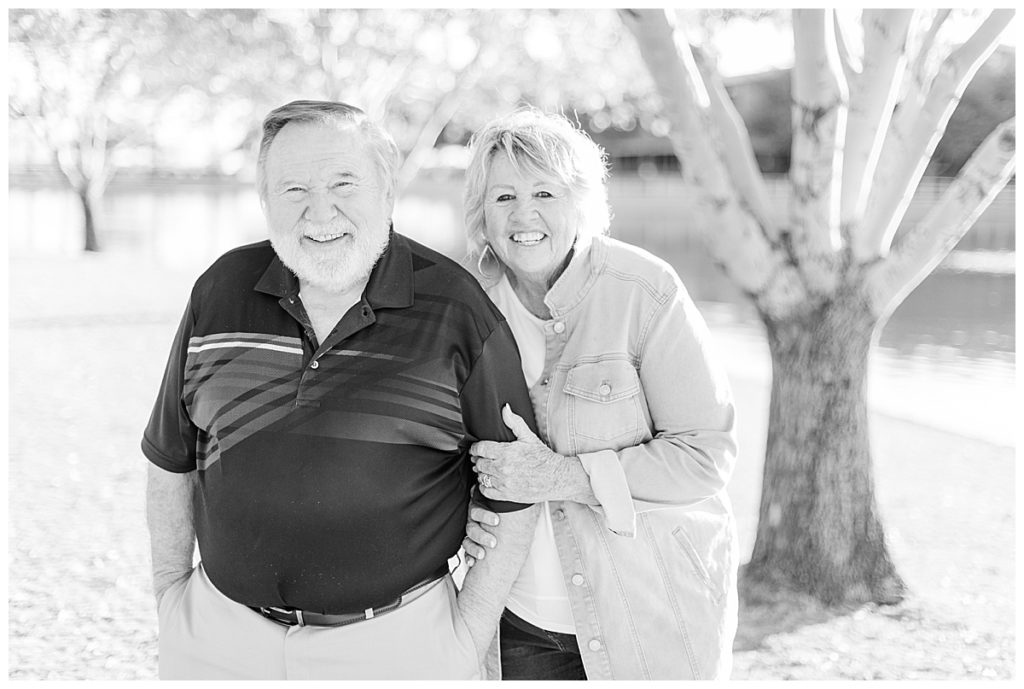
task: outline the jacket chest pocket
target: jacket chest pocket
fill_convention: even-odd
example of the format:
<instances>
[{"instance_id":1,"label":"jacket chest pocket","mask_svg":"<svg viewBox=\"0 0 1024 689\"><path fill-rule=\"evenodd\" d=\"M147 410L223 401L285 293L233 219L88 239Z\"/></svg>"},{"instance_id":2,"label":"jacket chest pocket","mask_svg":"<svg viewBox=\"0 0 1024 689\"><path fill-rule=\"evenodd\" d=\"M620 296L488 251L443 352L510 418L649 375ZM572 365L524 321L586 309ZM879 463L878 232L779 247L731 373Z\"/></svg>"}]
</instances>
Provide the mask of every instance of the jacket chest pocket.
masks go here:
<instances>
[{"instance_id":1,"label":"jacket chest pocket","mask_svg":"<svg viewBox=\"0 0 1024 689\"><path fill-rule=\"evenodd\" d=\"M629 362L620 360L578 364L569 370L563 390L566 395L569 431L578 452L596 451L602 449L619 449L633 445L638 441L644 423L641 407L640 382L636 371Z\"/></svg>"}]
</instances>

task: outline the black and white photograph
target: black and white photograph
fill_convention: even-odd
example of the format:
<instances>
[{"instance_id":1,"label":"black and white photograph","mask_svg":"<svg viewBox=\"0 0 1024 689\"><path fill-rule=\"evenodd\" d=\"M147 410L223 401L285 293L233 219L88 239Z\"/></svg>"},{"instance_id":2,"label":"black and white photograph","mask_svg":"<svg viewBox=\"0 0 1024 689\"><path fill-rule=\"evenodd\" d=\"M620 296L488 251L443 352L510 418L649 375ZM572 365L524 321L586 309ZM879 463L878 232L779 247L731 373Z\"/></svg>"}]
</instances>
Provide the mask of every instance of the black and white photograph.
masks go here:
<instances>
[{"instance_id":1,"label":"black and white photograph","mask_svg":"<svg viewBox=\"0 0 1024 689\"><path fill-rule=\"evenodd\" d=\"M1010 681L1016 678L1017 480L1015 108L1017 17L1006 8L737 7L9 7L7 53L7 680L471 680Z\"/></svg>"}]
</instances>

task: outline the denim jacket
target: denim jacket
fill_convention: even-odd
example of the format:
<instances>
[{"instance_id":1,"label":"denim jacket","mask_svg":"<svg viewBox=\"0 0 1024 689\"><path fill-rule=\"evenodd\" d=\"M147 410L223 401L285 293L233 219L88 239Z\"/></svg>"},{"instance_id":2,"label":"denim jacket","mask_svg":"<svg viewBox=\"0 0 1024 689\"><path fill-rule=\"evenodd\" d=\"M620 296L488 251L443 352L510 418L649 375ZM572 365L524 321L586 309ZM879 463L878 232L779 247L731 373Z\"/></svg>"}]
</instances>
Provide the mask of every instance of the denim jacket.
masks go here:
<instances>
[{"instance_id":1,"label":"denim jacket","mask_svg":"<svg viewBox=\"0 0 1024 689\"><path fill-rule=\"evenodd\" d=\"M706 326L674 270L644 250L601 236L578 242L572 260L545 298L553 318L545 324L546 346L544 373L530 391L541 438L557 453L580 457L601 506L562 501L549 502L555 538L588 679L697 679L728 678L737 619L737 542L734 518L725 487L735 463L734 406L724 369L715 361ZM500 677L497 638L485 663L488 677ZM492 295L499 280L477 276Z\"/></svg>"}]
</instances>

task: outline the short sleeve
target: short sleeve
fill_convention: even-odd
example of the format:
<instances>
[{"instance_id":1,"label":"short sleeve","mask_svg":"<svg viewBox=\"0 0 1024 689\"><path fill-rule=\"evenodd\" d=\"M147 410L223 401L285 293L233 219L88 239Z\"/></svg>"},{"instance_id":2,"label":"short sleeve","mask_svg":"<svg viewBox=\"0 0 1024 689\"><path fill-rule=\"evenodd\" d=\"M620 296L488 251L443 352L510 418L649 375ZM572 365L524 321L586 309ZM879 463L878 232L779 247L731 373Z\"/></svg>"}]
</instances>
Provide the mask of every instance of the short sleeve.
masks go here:
<instances>
[{"instance_id":1,"label":"short sleeve","mask_svg":"<svg viewBox=\"0 0 1024 689\"><path fill-rule=\"evenodd\" d=\"M502 406L507 403L516 414L523 418L532 431L537 432L537 427L528 389L523 377L519 352L510 329L505 321L501 320L485 341L481 353L475 362L470 374L461 391L460 398L464 425L471 442L479 440L491 440L501 442L510 442L516 439L514 433L505 425L501 415ZM525 509L529 504L487 499L478 490L475 494L475 500L493 512L510 512Z\"/></svg>"},{"instance_id":2,"label":"short sleeve","mask_svg":"<svg viewBox=\"0 0 1024 689\"><path fill-rule=\"evenodd\" d=\"M144 431L141 445L144 455L154 464L165 470L176 473L185 473L196 469L197 427L192 423L185 406L183 393L188 346L194 327L194 319L190 301L177 329L158 394L148 423Z\"/></svg>"}]
</instances>

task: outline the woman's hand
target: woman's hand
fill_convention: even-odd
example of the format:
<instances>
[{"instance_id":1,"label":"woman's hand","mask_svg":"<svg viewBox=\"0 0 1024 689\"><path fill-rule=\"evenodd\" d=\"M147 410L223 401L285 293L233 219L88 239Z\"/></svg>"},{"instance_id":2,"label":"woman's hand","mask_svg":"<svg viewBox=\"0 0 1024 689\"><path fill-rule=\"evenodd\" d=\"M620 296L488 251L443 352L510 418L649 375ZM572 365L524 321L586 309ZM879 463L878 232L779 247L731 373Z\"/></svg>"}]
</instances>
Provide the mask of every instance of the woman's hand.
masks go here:
<instances>
[{"instance_id":1,"label":"woman's hand","mask_svg":"<svg viewBox=\"0 0 1024 689\"><path fill-rule=\"evenodd\" d=\"M486 498L525 503L534 503L555 499L572 499L572 460L551 450L531 431L523 419L511 411L507 403L502 409L502 416L505 423L516 435L517 440L512 442L479 441L471 446L470 451L481 492Z\"/></svg>"},{"instance_id":2,"label":"woman's hand","mask_svg":"<svg viewBox=\"0 0 1024 689\"><path fill-rule=\"evenodd\" d=\"M462 546L466 554L466 562L469 567L473 566L477 560L485 559L487 548L494 548L497 544L496 537L484 527L489 526L498 526L500 516L477 505L471 503L469 507L466 531L466 537L463 542Z\"/></svg>"}]
</instances>

